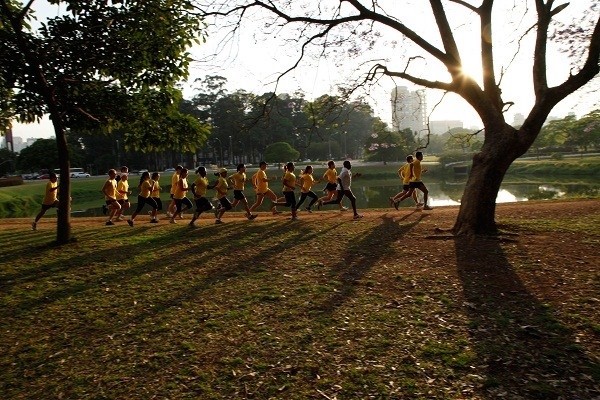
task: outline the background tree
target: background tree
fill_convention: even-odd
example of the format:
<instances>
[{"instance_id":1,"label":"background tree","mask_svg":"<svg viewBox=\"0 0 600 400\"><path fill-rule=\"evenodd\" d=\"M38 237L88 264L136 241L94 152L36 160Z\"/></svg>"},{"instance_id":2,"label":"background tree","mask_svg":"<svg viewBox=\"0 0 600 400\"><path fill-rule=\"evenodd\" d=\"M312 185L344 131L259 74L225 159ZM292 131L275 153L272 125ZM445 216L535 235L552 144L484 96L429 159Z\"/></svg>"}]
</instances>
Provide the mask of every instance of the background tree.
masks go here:
<instances>
[{"instance_id":1,"label":"background tree","mask_svg":"<svg viewBox=\"0 0 600 400\"><path fill-rule=\"evenodd\" d=\"M506 23L493 9L507 3L493 0L481 0L477 6L463 0L431 0L427 2L402 2L406 7L399 6L399 2L330 1L325 4L308 0L271 2L241 1L209 1L204 14L235 18L239 23L230 26L240 27L246 16L268 15L272 20L260 19L266 32L276 28L280 38L289 39L285 44L298 43L298 60L291 66L290 71L313 49L317 55L347 54L359 57L372 51L383 51L380 38L393 36L398 39L382 44L401 48L388 63L369 62L363 78L347 89L346 94L352 94L359 85L380 82L382 77L405 80L424 87L454 93L463 98L479 115L485 129L482 149L474 155L471 170L453 230L455 234L497 234L495 218L496 198L506 172L513 161L528 150L538 135L551 110L564 99L594 78L600 70L600 5L591 1L588 11L574 17L569 25L558 25L553 21L569 4L556 5L554 0L536 0L511 3L511 12L524 22L514 30L516 44L529 35L533 35L531 79L533 83L534 104L518 130L505 121L504 112L513 102L503 97L501 85L506 67L510 65L511 59L506 60L507 65L502 65L497 56L501 44L496 44L495 27ZM552 41L565 45L575 63L569 74L552 86L548 80L546 54ZM479 25L479 48L475 50L470 42L460 46L457 39L460 28L469 23ZM463 58L465 51L480 54L481 72L478 77L465 73ZM424 33L422 29L430 21L436 25L437 33ZM434 71L445 74L444 79L431 75ZM419 10L419 18L411 18Z\"/></svg>"},{"instance_id":2,"label":"background tree","mask_svg":"<svg viewBox=\"0 0 600 400\"><path fill-rule=\"evenodd\" d=\"M282 163L297 160L300 155L300 153L295 149L287 142L278 142L267 146L264 154L266 162L273 163Z\"/></svg>"},{"instance_id":3,"label":"background tree","mask_svg":"<svg viewBox=\"0 0 600 400\"><path fill-rule=\"evenodd\" d=\"M0 148L0 176L4 176L9 174L15 172L16 168L16 164L17 154L5 148Z\"/></svg>"},{"instance_id":4,"label":"background tree","mask_svg":"<svg viewBox=\"0 0 600 400\"><path fill-rule=\"evenodd\" d=\"M23 122L32 122L48 113L54 126L61 174L60 209L57 225L57 241L64 244L70 240L69 212L70 182L68 173L70 165L66 133L67 129L81 128L85 119L108 127L119 122L111 119L112 115L121 115L113 105L121 105L130 94L145 90L154 90L168 97L173 95L172 87L187 74L189 59L186 49L192 44L199 32L201 21L188 13L192 6L188 0L154 0L123 2L52 0L52 4L64 4L68 13L51 18L34 31L31 26L33 0L24 4L11 0L0 0L0 54L4 65L0 70L0 99L6 99L5 93L10 93L9 101L2 101L3 110ZM189 121L175 120L187 129ZM171 122L168 115L161 114L164 122Z\"/></svg>"},{"instance_id":5,"label":"background tree","mask_svg":"<svg viewBox=\"0 0 600 400\"><path fill-rule=\"evenodd\" d=\"M20 151L17 160L17 168L24 172L36 172L42 169L46 169L53 172L59 166L58 156L58 152L56 147L56 143L54 139L38 139L29 146Z\"/></svg>"}]
</instances>

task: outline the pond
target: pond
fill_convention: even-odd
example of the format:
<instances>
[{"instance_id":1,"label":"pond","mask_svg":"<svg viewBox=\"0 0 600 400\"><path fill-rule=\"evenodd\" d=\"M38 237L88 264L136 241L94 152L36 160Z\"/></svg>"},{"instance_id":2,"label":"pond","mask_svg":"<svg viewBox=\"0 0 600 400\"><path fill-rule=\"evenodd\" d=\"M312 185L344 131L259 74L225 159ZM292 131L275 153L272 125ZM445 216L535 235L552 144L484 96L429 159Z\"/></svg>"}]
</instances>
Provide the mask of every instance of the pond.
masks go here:
<instances>
[{"instance_id":1,"label":"pond","mask_svg":"<svg viewBox=\"0 0 600 400\"><path fill-rule=\"evenodd\" d=\"M497 203L550 199L560 199L580 197L600 197L600 182L595 179L588 179L561 177L552 179L552 182L527 180L518 181L508 180L502 185L497 198ZM398 179L392 179L388 181L378 181L373 184L366 180L356 179L351 186L357 198L358 209L375 208L389 208L388 198L401 191ZM432 179L425 182L429 191L429 205L435 207L459 204L467 180L445 181ZM73 204L73 216L102 216L102 202L99 198L97 204L85 206ZM400 204L400 208L413 208L414 202L407 200ZM317 195L322 196L322 185L318 184L313 188ZM255 199L251 191L246 190L250 203ZM268 201L265 201L259 212L268 210ZM168 205L167 193L162 195L164 204ZM345 199L345 205L349 206L349 201ZM54 210L50 210L47 214L52 215ZM240 205L236 211L241 212ZM131 209L125 214L131 214ZM307 205L308 199L303 206Z\"/></svg>"}]
</instances>

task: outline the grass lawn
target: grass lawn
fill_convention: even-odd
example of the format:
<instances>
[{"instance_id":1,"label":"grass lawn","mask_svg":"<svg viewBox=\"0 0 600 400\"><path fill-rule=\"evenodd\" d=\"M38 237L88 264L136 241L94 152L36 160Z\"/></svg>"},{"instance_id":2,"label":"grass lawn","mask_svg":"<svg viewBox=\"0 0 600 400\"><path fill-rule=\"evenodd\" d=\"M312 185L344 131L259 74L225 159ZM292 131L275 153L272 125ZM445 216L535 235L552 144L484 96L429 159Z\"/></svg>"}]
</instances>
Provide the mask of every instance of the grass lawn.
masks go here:
<instances>
[{"instance_id":1,"label":"grass lawn","mask_svg":"<svg viewBox=\"0 0 600 400\"><path fill-rule=\"evenodd\" d=\"M0 220L0 391L2 399L369 399L592 399L600 396L600 227L600 206L597 201L509 203L498 207L498 218L504 228L520 234L497 239L453 240L435 232L435 227L450 228L457 208L439 208L430 213L367 211L363 219L354 223L350 214L333 211L300 214L300 222L263 213L253 222L231 215L219 226L206 216L195 229L181 223L149 225L141 214L134 229L122 224L105 228L100 217L73 219L75 242L58 248L52 244L55 230L53 219L43 219L35 233L29 230L30 219Z\"/></svg>"}]
</instances>

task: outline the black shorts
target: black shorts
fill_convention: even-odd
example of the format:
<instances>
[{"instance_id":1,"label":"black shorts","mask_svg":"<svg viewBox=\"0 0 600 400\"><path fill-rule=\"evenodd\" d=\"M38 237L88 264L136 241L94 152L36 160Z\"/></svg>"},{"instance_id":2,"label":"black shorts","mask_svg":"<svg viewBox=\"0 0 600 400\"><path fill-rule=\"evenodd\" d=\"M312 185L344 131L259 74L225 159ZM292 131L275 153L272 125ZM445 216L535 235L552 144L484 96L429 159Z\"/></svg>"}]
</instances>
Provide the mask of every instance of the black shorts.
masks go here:
<instances>
[{"instance_id":1,"label":"black shorts","mask_svg":"<svg viewBox=\"0 0 600 400\"><path fill-rule=\"evenodd\" d=\"M403 188L404 191L408 191L410 189L410 185L408 184L403 184L402 188Z\"/></svg>"},{"instance_id":2,"label":"black shorts","mask_svg":"<svg viewBox=\"0 0 600 400\"><path fill-rule=\"evenodd\" d=\"M232 205L228 198L227 197L223 197L219 199L219 202L224 209L225 207L225 210L230 210L232 209Z\"/></svg>"},{"instance_id":3,"label":"black shorts","mask_svg":"<svg viewBox=\"0 0 600 400\"><path fill-rule=\"evenodd\" d=\"M337 190L337 184L335 183L327 183L325 190L332 192Z\"/></svg>"},{"instance_id":4,"label":"black shorts","mask_svg":"<svg viewBox=\"0 0 600 400\"><path fill-rule=\"evenodd\" d=\"M186 209L189 209L193 207L193 205L191 201L186 197L185 197L181 199L174 199L176 207L176 212L178 212L182 211L183 207L182 207L185 203L186 207Z\"/></svg>"},{"instance_id":5,"label":"black shorts","mask_svg":"<svg viewBox=\"0 0 600 400\"><path fill-rule=\"evenodd\" d=\"M118 201L116 200L106 200L105 202L107 206L113 205L112 204L112 203L117 202L118 204Z\"/></svg>"},{"instance_id":6,"label":"black shorts","mask_svg":"<svg viewBox=\"0 0 600 400\"><path fill-rule=\"evenodd\" d=\"M213 207L209 200L205 197L195 198L196 210L198 212L203 212L211 210Z\"/></svg>"},{"instance_id":7,"label":"black shorts","mask_svg":"<svg viewBox=\"0 0 600 400\"><path fill-rule=\"evenodd\" d=\"M153 198L149 197L150 198L145 198L143 197L138 195L138 197L137 202L138 200L137 206L135 212L137 214L142 210L145 204L147 204L153 208L153 209L157 209L157 206L156 202Z\"/></svg>"},{"instance_id":8,"label":"black shorts","mask_svg":"<svg viewBox=\"0 0 600 400\"><path fill-rule=\"evenodd\" d=\"M293 210L297 209L296 208L296 204L297 204L295 196L295 192L291 191L287 191L283 192L286 202L285 206L288 207L288 206Z\"/></svg>"},{"instance_id":9,"label":"black shorts","mask_svg":"<svg viewBox=\"0 0 600 400\"><path fill-rule=\"evenodd\" d=\"M426 188L423 182L422 181L418 181L416 182L410 182L409 184L409 188L416 189Z\"/></svg>"},{"instance_id":10,"label":"black shorts","mask_svg":"<svg viewBox=\"0 0 600 400\"><path fill-rule=\"evenodd\" d=\"M246 198L242 190L235 190L234 189L233 194L234 199L239 200L245 200Z\"/></svg>"},{"instance_id":11,"label":"black shorts","mask_svg":"<svg viewBox=\"0 0 600 400\"><path fill-rule=\"evenodd\" d=\"M159 211L163 209L162 205L162 201L161 201L160 197L151 197L153 198L157 205L157 210L159 210Z\"/></svg>"},{"instance_id":12,"label":"black shorts","mask_svg":"<svg viewBox=\"0 0 600 400\"><path fill-rule=\"evenodd\" d=\"M126 203L129 203L129 200L127 199L120 199L116 201L122 206Z\"/></svg>"},{"instance_id":13,"label":"black shorts","mask_svg":"<svg viewBox=\"0 0 600 400\"><path fill-rule=\"evenodd\" d=\"M58 201L56 201L51 204L47 205L48 204L42 204L42 210L45 211L46 211L51 208L58 207Z\"/></svg>"}]
</instances>

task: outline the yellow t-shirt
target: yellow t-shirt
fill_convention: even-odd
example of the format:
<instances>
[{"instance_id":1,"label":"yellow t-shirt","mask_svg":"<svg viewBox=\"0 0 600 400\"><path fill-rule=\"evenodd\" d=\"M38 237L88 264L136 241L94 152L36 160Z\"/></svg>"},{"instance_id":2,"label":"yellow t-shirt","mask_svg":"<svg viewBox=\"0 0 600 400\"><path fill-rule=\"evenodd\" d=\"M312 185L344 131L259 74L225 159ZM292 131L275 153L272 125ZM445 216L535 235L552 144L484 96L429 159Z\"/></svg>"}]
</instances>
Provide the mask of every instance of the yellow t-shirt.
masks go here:
<instances>
[{"instance_id":1,"label":"yellow t-shirt","mask_svg":"<svg viewBox=\"0 0 600 400\"><path fill-rule=\"evenodd\" d=\"M121 179L118 183L117 186L116 199L119 200L127 200L128 198L129 185L128 181L125 181Z\"/></svg>"},{"instance_id":2,"label":"yellow t-shirt","mask_svg":"<svg viewBox=\"0 0 600 400\"><path fill-rule=\"evenodd\" d=\"M159 198L160 196L160 192L162 188L160 186L158 180L154 181L155 180L151 180L150 182L152 186L152 188L151 197L155 198Z\"/></svg>"},{"instance_id":3,"label":"yellow t-shirt","mask_svg":"<svg viewBox=\"0 0 600 400\"><path fill-rule=\"evenodd\" d=\"M404 184L409 184L410 180L410 163L405 163L398 171L398 173L402 180L403 185Z\"/></svg>"},{"instance_id":4,"label":"yellow t-shirt","mask_svg":"<svg viewBox=\"0 0 600 400\"><path fill-rule=\"evenodd\" d=\"M304 194L305 193L309 192L314 184L314 177L310 174L303 174L302 176L301 174L302 186L301 190Z\"/></svg>"},{"instance_id":5,"label":"yellow t-shirt","mask_svg":"<svg viewBox=\"0 0 600 400\"><path fill-rule=\"evenodd\" d=\"M176 199L182 199L186 196L187 190L189 186L188 185L187 178L180 178L175 186L175 191L174 189L173 197Z\"/></svg>"},{"instance_id":6,"label":"yellow t-shirt","mask_svg":"<svg viewBox=\"0 0 600 400\"><path fill-rule=\"evenodd\" d=\"M226 179L222 177L219 177L218 180L216 187L215 185L216 195L219 200L227 195L228 187L229 187Z\"/></svg>"},{"instance_id":7,"label":"yellow t-shirt","mask_svg":"<svg viewBox=\"0 0 600 400\"><path fill-rule=\"evenodd\" d=\"M151 191L152 191L152 187L151 180L150 181L149 179L142 182L140 188L139 186L140 191L139 195L142 197L146 198L150 197Z\"/></svg>"},{"instance_id":8,"label":"yellow t-shirt","mask_svg":"<svg viewBox=\"0 0 600 400\"><path fill-rule=\"evenodd\" d=\"M283 179L285 183L283 190L285 192L289 192L294 191L296 183L296 177L294 173L289 171L288 170L285 174Z\"/></svg>"},{"instance_id":9,"label":"yellow t-shirt","mask_svg":"<svg viewBox=\"0 0 600 400\"><path fill-rule=\"evenodd\" d=\"M414 182L420 182L421 180L422 169L420 160L416 159L417 160L414 160L412 164L413 166L413 176L411 180L409 181Z\"/></svg>"},{"instance_id":10,"label":"yellow t-shirt","mask_svg":"<svg viewBox=\"0 0 600 400\"><path fill-rule=\"evenodd\" d=\"M171 185L170 194L174 194L175 193L175 189L179 180L179 173L177 172L173 174L173 175L171 178Z\"/></svg>"},{"instance_id":11,"label":"yellow t-shirt","mask_svg":"<svg viewBox=\"0 0 600 400\"><path fill-rule=\"evenodd\" d=\"M263 181L267 179L267 177L266 172L263 170L259 170L255 175L255 181L257 188L257 193L263 193L267 191L268 189L268 182Z\"/></svg>"},{"instance_id":12,"label":"yellow t-shirt","mask_svg":"<svg viewBox=\"0 0 600 400\"><path fill-rule=\"evenodd\" d=\"M195 191L194 195L197 199L198 198L205 196L207 191L207 187L209 183L208 178L204 177L198 177L195 181Z\"/></svg>"},{"instance_id":13,"label":"yellow t-shirt","mask_svg":"<svg viewBox=\"0 0 600 400\"><path fill-rule=\"evenodd\" d=\"M58 182L59 181L55 182L48 181L45 188L45 193L43 201L44 206L45 205L50 205L55 204L53 203L57 201L57 190L52 190L54 189L58 186Z\"/></svg>"},{"instance_id":14,"label":"yellow t-shirt","mask_svg":"<svg viewBox=\"0 0 600 400\"><path fill-rule=\"evenodd\" d=\"M246 180L246 174L242 172L237 172L233 174L232 174L230 178L233 183L233 186L234 190L244 190L244 184Z\"/></svg>"},{"instance_id":15,"label":"yellow t-shirt","mask_svg":"<svg viewBox=\"0 0 600 400\"><path fill-rule=\"evenodd\" d=\"M337 172L335 168L333 169L329 169L324 173L323 178L327 180L330 183L337 184Z\"/></svg>"},{"instance_id":16,"label":"yellow t-shirt","mask_svg":"<svg viewBox=\"0 0 600 400\"><path fill-rule=\"evenodd\" d=\"M103 189L103 191L105 195L105 200L113 200L116 198L117 184L116 180L114 179L108 179L105 183Z\"/></svg>"}]
</instances>

